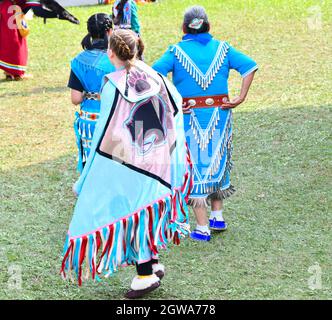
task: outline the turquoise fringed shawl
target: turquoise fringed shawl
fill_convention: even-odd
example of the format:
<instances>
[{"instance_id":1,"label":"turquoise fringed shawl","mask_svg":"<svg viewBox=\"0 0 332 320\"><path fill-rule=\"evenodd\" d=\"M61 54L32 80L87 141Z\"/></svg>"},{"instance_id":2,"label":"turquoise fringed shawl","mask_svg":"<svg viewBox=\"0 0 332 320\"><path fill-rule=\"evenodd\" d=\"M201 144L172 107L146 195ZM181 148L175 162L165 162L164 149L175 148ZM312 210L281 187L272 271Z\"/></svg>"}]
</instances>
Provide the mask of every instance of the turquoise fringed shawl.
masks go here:
<instances>
[{"instance_id":1,"label":"turquoise fringed shawl","mask_svg":"<svg viewBox=\"0 0 332 320\"><path fill-rule=\"evenodd\" d=\"M191 162L186 144L183 125L182 99L173 85L142 62L137 62L128 75L125 69L107 75L101 98L101 113L92 143L91 151L81 177L75 185L75 190L79 195L65 244L61 274L66 277L74 270L80 285L83 278L96 278L97 274L109 276L122 266L145 262L156 256L160 248L164 248L171 242L178 244L180 238L189 232L189 215L186 203L192 186ZM133 136L131 129L136 120L138 125L143 124L143 131L139 131L138 136ZM163 134L154 129L161 127Z\"/></svg>"}]
</instances>

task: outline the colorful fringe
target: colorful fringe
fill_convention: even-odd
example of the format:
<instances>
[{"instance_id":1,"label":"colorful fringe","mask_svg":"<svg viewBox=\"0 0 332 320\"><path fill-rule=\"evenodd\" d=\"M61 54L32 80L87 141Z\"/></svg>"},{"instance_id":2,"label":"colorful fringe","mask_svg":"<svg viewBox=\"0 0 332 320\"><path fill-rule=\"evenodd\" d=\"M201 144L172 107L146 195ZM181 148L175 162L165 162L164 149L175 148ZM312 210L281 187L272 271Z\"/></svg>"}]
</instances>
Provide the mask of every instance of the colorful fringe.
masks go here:
<instances>
[{"instance_id":1,"label":"colorful fringe","mask_svg":"<svg viewBox=\"0 0 332 320\"><path fill-rule=\"evenodd\" d=\"M193 183L192 176L192 164L190 159L189 152L187 152L187 170L184 176L182 186L163 199L158 201L131 215L101 229L99 229L87 235L77 238L67 236L64 251L64 256L61 269L61 274L65 279L69 277L73 280L71 272L74 271L77 277L79 287L82 283L82 279L87 280L91 274L92 279L96 279L97 274L102 274L107 277L117 271L119 266L134 265L138 260L140 248L147 242L153 256L158 255L158 248L166 248L168 244L172 242L177 245L180 243L180 239L190 232L189 219L189 211L185 204L188 200ZM85 275L83 278L83 267L85 263Z\"/></svg>"}]
</instances>

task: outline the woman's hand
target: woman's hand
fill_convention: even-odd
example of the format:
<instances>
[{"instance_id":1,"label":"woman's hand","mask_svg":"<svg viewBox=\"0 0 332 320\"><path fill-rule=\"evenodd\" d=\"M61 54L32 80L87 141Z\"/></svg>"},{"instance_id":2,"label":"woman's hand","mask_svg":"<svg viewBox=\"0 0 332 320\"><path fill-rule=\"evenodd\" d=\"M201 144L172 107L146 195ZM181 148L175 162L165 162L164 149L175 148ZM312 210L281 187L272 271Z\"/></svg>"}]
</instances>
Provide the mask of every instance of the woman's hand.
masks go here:
<instances>
[{"instance_id":1,"label":"woman's hand","mask_svg":"<svg viewBox=\"0 0 332 320\"><path fill-rule=\"evenodd\" d=\"M183 113L184 114L190 114L191 112L190 108L191 110L191 106L187 106L189 107L182 107Z\"/></svg>"},{"instance_id":2,"label":"woman's hand","mask_svg":"<svg viewBox=\"0 0 332 320\"><path fill-rule=\"evenodd\" d=\"M242 83L241 91L240 95L236 97L230 101L226 101L226 102L222 104L221 108L225 110L237 107L239 105L244 102L247 96L249 89L254 78L254 77L256 70L255 70L245 77L243 78Z\"/></svg>"},{"instance_id":3,"label":"woman's hand","mask_svg":"<svg viewBox=\"0 0 332 320\"><path fill-rule=\"evenodd\" d=\"M71 99L73 104L75 105L79 105L83 100L83 93L79 91L72 89L71 90Z\"/></svg>"},{"instance_id":4,"label":"woman's hand","mask_svg":"<svg viewBox=\"0 0 332 320\"><path fill-rule=\"evenodd\" d=\"M75 184L73 184L72 188L73 194L74 192L75 197L78 197L78 194L75 187L76 186L76 182Z\"/></svg>"},{"instance_id":5,"label":"woman's hand","mask_svg":"<svg viewBox=\"0 0 332 320\"><path fill-rule=\"evenodd\" d=\"M239 96L235 97L236 98L229 100L231 101L227 101L223 103L221 108L225 110L228 109L234 108L236 107L245 101L245 98L240 97L242 96Z\"/></svg>"}]
</instances>

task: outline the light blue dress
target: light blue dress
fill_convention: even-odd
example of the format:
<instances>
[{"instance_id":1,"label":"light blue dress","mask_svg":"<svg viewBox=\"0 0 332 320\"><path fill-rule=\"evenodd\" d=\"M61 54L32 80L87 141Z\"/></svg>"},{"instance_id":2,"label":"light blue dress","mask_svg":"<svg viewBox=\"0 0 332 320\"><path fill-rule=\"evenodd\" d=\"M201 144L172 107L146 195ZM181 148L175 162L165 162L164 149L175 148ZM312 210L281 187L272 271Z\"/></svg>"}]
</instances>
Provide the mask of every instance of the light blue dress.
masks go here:
<instances>
[{"instance_id":1,"label":"light blue dress","mask_svg":"<svg viewBox=\"0 0 332 320\"><path fill-rule=\"evenodd\" d=\"M226 42L217 40L207 33L195 35L185 35L179 44L170 46L164 55L153 65L154 69L165 76L171 72L173 77L173 83L183 98L221 95L228 94L228 81L230 69L234 69L239 72L241 76L245 77L258 69L256 62L246 55L238 51ZM191 114L184 114L184 122L186 137L193 163L194 171L194 186L190 198L192 206L207 206L209 199L223 199L231 195L235 190L230 181L232 144L232 111L213 108L193 109Z\"/></svg>"}]
</instances>

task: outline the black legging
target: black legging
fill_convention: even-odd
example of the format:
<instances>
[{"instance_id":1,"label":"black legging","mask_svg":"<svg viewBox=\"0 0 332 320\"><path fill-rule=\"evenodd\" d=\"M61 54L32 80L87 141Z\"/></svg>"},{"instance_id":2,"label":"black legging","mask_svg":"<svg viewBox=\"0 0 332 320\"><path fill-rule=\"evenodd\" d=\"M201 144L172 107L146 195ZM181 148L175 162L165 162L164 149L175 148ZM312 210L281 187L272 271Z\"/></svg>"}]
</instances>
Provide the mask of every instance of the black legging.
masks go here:
<instances>
[{"instance_id":1,"label":"black legging","mask_svg":"<svg viewBox=\"0 0 332 320\"><path fill-rule=\"evenodd\" d=\"M154 259L151 260L145 263L140 264L136 264L136 266L137 274L141 276L146 276L151 275L153 274L152 265L158 263L158 260Z\"/></svg>"}]
</instances>

